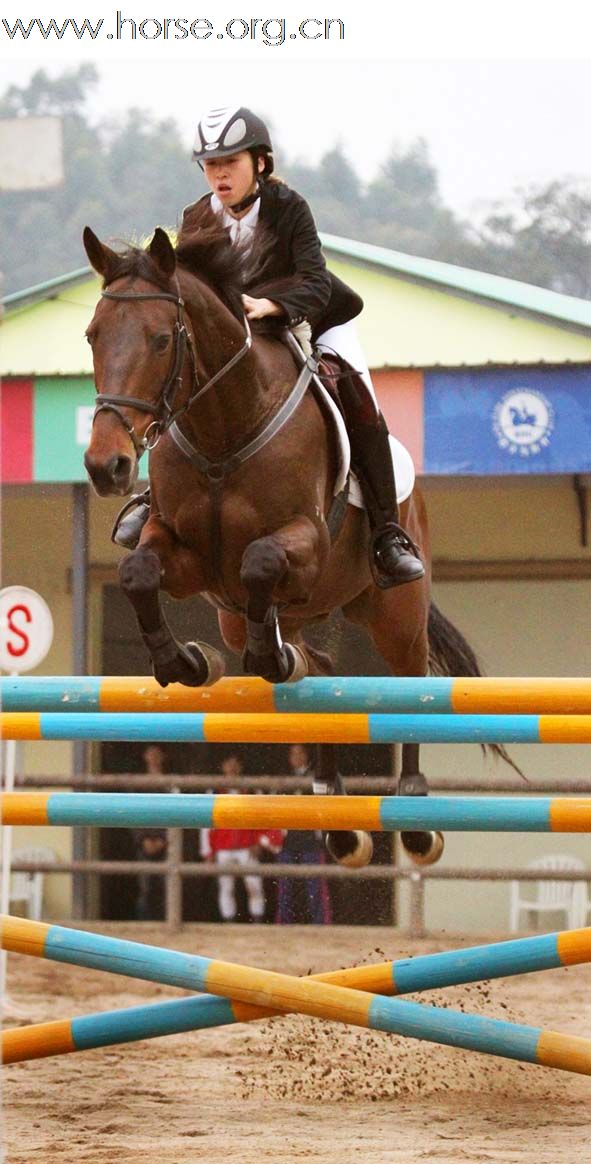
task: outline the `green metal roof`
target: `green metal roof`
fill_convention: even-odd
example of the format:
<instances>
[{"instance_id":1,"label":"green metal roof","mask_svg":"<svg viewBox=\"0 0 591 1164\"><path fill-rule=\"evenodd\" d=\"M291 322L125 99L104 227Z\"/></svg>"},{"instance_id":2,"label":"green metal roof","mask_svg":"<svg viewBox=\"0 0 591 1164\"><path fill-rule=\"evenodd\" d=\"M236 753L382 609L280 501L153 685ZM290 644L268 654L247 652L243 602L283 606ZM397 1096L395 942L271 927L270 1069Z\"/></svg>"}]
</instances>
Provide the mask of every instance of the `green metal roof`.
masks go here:
<instances>
[{"instance_id":1,"label":"green metal roof","mask_svg":"<svg viewBox=\"0 0 591 1164\"><path fill-rule=\"evenodd\" d=\"M63 275L6 296L1 300L7 312L38 303L54 297L70 287L75 286L85 281L95 273L89 265Z\"/></svg>"},{"instance_id":2,"label":"green metal roof","mask_svg":"<svg viewBox=\"0 0 591 1164\"><path fill-rule=\"evenodd\" d=\"M546 318L591 329L591 301L548 290L534 285L504 277L439 261L416 257L371 244L359 242L328 234L322 234L321 238L325 250L336 255L381 268L410 279L485 301L493 302Z\"/></svg>"}]
</instances>

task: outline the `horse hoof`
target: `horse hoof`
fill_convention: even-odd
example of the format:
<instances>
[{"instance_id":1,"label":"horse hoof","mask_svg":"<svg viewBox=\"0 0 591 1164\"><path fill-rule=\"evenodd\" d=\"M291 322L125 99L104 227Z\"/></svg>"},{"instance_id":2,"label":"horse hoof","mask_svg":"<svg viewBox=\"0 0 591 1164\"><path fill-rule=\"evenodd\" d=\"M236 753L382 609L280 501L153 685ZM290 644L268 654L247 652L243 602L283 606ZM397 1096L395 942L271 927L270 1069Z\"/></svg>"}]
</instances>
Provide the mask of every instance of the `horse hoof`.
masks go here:
<instances>
[{"instance_id":1,"label":"horse hoof","mask_svg":"<svg viewBox=\"0 0 591 1164\"><path fill-rule=\"evenodd\" d=\"M370 863L373 853L373 842L371 837L368 833L358 830L353 831L327 832L325 839L326 847L331 856L342 866L355 869L365 867Z\"/></svg>"},{"instance_id":2,"label":"horse hoof","mask_svg":"<svg viewBox=\"0 0 591 1164\"><path fill-rule=\"evenodd\" d=\"M192 642L182 645L175 641L170 649L159 658L157 653L153 652L153 673L160 686L165 687L170 683L177 682L185 686L194 687L208 686L215 682L223 675L225 665L223 657L216 649L206 644Z\"/></svg>"},{"instance_id":3,"label":"horse hoof","mask_svg":"<svg viewBox=\"0 0 591 1164\"><path fill-rule=\"evenodd\" d=\"M309 671L308 662L304 653L300 648L292 644L284 643L284 650L289 659L290 667L285 682L292 683L298 681L307 676Z\"/></svg>"},{"instance_id":4,"label":"horse hoof","mask_svg":"<svg viewBox=\"0 0 591 1164\"><path fill-rule=\"evenodd\" d=\"M199 641L185 643L185 649L189 650L193 655L196 651L205 662L207 669L207 677L201 681L203 686L211 686L220 680L225 675L225 660L223 655L214 647L204 642Z\"/></svg>"},{"instance_id":5,"label":"horse hoof","mask_svg":"<svg viewBox=\"0 0 591 1164\"><path fill-rule=\"evenodd\" d=\"M404 849L415 865L420 866L427 866L436 863L440 858L444 850L444 838L441 832L436 831L428 832L401 832L401 839Z\"/></svg>"}]
</instances>

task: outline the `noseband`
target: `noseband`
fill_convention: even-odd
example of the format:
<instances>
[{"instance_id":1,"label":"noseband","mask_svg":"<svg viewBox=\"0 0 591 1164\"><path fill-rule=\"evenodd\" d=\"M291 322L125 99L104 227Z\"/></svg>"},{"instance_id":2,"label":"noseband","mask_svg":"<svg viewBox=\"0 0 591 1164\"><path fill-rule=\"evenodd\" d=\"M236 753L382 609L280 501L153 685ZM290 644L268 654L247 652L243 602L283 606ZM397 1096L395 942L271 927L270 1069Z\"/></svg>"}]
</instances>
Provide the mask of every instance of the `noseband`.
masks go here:
<instances>
[{"instance_id":1,"label":"noseband","mask_svg":"<svg viewBox=\"0 0 591 1164\"><path fill-rule=\"evenodd\" d=\"M184 305L177 279L177 295L167 292L143 292L133 293L102 291L101 297L121 301L140 301L155 300L170 301L176 305L177 313L174 330L174 344L172 368L161 390L157 401L152 403L137 397L99 393L96 397L97 404L93 416L93 422L102 411L110 411L115 414L129 435L134 447L138 460L146 450L153 449L164 432L243 357L251 347L252 338L248 319L244 316L245 341L242 347L217 373L201 386L198 377L194 341L184 322ZM138 438L134 428L122 411L122 407L129 407L153 416L153 420L142 438ZM185 356L188 352L192 381L190 394L186 403L175 410L174 401L181 384Z\"/></svg>"}]
</instances>

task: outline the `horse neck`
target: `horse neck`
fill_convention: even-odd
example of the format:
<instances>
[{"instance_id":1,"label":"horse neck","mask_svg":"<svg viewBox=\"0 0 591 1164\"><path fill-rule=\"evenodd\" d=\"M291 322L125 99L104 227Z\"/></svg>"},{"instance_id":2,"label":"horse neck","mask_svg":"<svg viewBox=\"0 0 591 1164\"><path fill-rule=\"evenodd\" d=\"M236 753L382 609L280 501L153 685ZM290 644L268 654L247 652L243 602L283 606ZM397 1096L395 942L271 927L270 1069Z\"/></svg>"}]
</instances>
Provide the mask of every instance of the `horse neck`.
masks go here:
<instances>
[{"instance_id":1,"label":"horse neck","mask_svg":"<svg viewBox=\"0 0 591 1164\"><path fill-rule=\"evenodd\" d=\"M183 417L183 429L193 437L196 447L208 457L216 459L239 448L255 432L274 405L273 390L255 353L250 349L228 373L224 374L218 382L195 401ZM243 321L237 319L210 287L189 276L183 280L182 291L191 326L199 380L201 387L222 369L246 342L246 329Z\"/></svg>"}]
</instances>

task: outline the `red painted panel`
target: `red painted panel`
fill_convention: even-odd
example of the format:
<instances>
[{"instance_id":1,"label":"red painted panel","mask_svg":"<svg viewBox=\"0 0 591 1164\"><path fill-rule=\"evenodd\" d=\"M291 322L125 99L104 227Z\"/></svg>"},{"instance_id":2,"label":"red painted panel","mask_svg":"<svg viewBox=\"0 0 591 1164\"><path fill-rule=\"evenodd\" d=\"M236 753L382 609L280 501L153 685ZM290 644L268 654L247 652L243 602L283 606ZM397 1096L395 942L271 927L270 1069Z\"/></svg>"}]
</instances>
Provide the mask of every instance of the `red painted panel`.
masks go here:
<instances>
[{"instance_id":1,"label":"red painted panel","mask_svg":"<svg viewBox=\"0 0 591 1164\"><path fill-rule=\"evenodd\" d=\"M3 483L21 483L33 481L33 428L32 424L33 406L33 379L4 379L1 384L0 413L0 465L1 479Z\"/></svg>"},{"instance_id":2,"label":"red painted panel","mask_svg":"<svg viewBox=\"0 0 591 1164\"><path fill-rule=\"evenodd\" d=\"M413 459L417 473L422 473L424 461L424 418L423 395L423 372L418 370L384 370L372 370L372 379L381 408L389 429L408 449Z\"/></svg>"}]
</instances>

